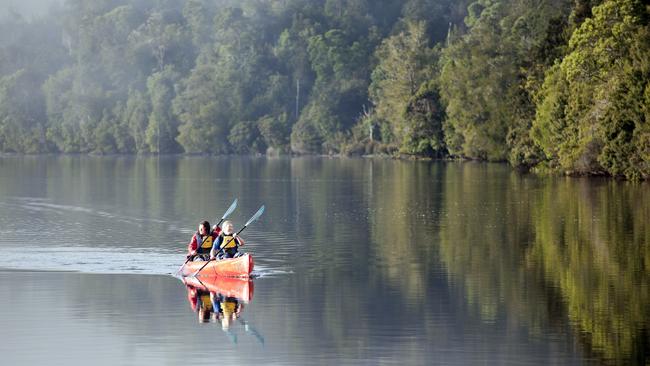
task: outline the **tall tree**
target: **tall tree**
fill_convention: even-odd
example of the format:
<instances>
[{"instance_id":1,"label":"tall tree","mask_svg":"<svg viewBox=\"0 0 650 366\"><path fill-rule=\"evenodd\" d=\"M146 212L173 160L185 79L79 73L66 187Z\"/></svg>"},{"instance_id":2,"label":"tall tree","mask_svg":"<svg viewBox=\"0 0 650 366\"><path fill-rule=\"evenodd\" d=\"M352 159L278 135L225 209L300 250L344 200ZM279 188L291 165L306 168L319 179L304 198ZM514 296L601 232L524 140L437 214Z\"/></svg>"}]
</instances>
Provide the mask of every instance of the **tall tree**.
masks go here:
<instances>
[{"instance_id":1,"label":"tall tree","mask_svg":"<svg viewBox=\"0 0 650 366\"><path fill-rule=\"evenodd\" d=\"M45 106L43 93L40 89L40 77L22 70L8 76L0 77L0 150L24 153L31 153L46 152L48 148L45 139Z\"/></svg>"},{"instance_id":2,"label":"tall tree","mask_svg":"<svg viewBox=\"0 0 650 366\"><path fill-rule=\"evenodd\" d=\"M466 24L469 29L468 33L459 37L452 37L451 44L444 50L442 60L441 91L443 99L446 104L447 120L445 127L445 138L451 154L465 157L492 160L509 160L515 165L525 163L524 152L532 143L526 133L534 114L533 102L526 84L531 72L530 68L536 53L544 44L549 26L563 10L562 1L549 0L538 2L527 0L480 0L469 5Z\"/></svg>"},{"instance_id":3,"label":"tall tree","mask_svg":"<svg viewBox=\"0 0 650 366\"><path fill-rule=\"evenodd\" d=\"M176 89L175 84L178 80L179 76L171 67L167 67L161 72L155 73L148 78L147 85L148 94L151 96L151 112L146 132L146 140L150 151L158 153L172 153L180 151L180 147L176 140L178 128L178 121L172 110L172 103L176 95Z\"/></svg>"},{"instance_id":4,"label":"tall tree","mask_svg":"<svg viewBox=\"0 0 650 366\"><path fill-rule=\"evenodd\" d=\"M219 82L216 78L217 74L215 66L210 65L199 65L192 72L189 78L182 83L183 90L174 101L174 110L180 121L178 141L186 153L227 153L229 149L229 144L227 140L229 125L228 107L225 103L226 99L223 91L219 86Z\"/></svg>"},{"instance_id":5,"label":"tall tree","mask_svg":"<svg viewBox=\"0 0 650 366\"><path fill-rule=\"evenodd\" d=\"M650 63L647 57L650 51L650 31L648 27L649 9L642 1L630 0L615 1L609 0L593 8L593 17L586 19L572 35L569 45L569 52L561 63L549 70L539 97L533 135L536 141L544 150L552 166L568 171L583 173L606 172L613 175L623 175L629 178L647 178L650 174L650 155L647 150L650 143L650 129L648 125L648 91L650 79Z\"/></svg>"},{"instance_id":6,"label":"tall tree","mask_svg":"<svg viewBox=\"0 0 650 366\"><path fill-rule=\"evenodd\" d=\"M437 56L435 49L429 48L429 40L426 34L426 26L424 22L408 22L404 31L383 41L376 51L376 58L380 61L372 74L372 82L369 88L370 98L374 106L377 118L389 127L381 130L386 132L382 138L386 142L395 141L401 147L403 152L416 154L436 151L442 149L441 132L441 114L435 112L430 118L424 115L434 109L440 112L439 100L435 86L430 87L430 92L419 91L424 84L437 78L436 68ZM430 98L435 106L426 101ZM414 114L420 117L414 118Z\"/></svg>"}]
</instances>

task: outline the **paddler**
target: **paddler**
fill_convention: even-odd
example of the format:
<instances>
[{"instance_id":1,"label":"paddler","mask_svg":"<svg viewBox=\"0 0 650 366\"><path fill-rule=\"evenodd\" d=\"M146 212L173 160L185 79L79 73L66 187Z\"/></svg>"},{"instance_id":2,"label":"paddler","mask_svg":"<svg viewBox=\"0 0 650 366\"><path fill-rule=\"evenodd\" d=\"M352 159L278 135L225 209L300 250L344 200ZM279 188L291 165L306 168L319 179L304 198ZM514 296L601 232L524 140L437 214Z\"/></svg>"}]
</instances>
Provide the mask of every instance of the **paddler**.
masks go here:
<instances>
[{"instance_id":1,"label":"paddler","mask_svg":"<svg viewBox=\"0 0 650 366\"><path fill-rule=\"evenodd\" d=\"M234 224L228 220L223 223L221 232L217 237L210 252L210 259L216 259L233 258L239 256L238 247L244 245L244 241L234 232Z\"/></svg>"},{"instance_id":2,"label":"paddler","mask_svg":"<svg viewBox=\"0 0 650 366\"><path fill-rule=\"evenodd\" d=\"M212 231L210 228L210 223L207 221L203 221L199 224L197 232L193 235L188 247L188 253L187 258L191 258L191 260L208 260L211 251L215 240L221 232L221 230L217 225Z\"/></svg>"},{"instance_id":3,"label":"paddler","mask_svg":"<svg viewBox=\"0 0 650 366\"><path fill-rule=\"evenodd\" d=\"M192 310L196 312L198 316L199 323L205 323L209 322L213 315L215 310L213 299L213 294L196 288L190 285L187 285L188 297Z\"/></svg>"},{"instance_id":4,"label":"paddler","mask_svg":"<svg viewBox=\"0 0 650 366\"><path fill-rule=\"evenodd\" d=\"M234 322L239 318L244 307L243 303L234 297L226 297L222 295L218 295L212 298L213 304L214 304L215 318L221 323L223 331L227 331Z\"/></svg>"}]
</instances>

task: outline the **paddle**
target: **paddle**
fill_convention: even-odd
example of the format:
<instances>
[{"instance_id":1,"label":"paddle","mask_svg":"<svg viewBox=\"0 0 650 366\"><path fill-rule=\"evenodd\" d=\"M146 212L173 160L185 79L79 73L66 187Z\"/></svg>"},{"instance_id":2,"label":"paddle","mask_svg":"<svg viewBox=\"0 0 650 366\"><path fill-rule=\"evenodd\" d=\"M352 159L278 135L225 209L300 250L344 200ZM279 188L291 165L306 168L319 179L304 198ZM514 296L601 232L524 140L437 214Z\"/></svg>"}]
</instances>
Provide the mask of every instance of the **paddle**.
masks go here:
<instances>
[{"instance_id":1,"label":"paddle","mask_svg":"<svg viewBox=\"0 0 650 366\"><path fill-rule=\"evenodd\" d=\"M225 219L228 216L234 211L237 205L237 199L235 199L224 215L222 217L216 226L219 227L221 224Z\"/></svg>"},{"instance_id":2,"label":"paddle","mask_svg":"<svg viewBox=\"0 0 650 366\"><path fill-rule=\"evenodd\" d=\"M216 256L233 240L250 224L256 220L261 216L265 209L265 205L262 205L259 210L255 213L235 235L229 241L222 245L222 246L219 250L215 255ZM214 259L211 259L207 261L204 265L190 276L194 277Z\"/></svg>"},{"instance_id":3,"label":"paddle","mask_svg":"<svg viewBox=\"0 0 650 366\"><path fill-rule=\"evenodd\" d=\"M261 344L264 345L264 338L256 329L251 326L248 322L241 318L237 318L244 327L244 329L248 334L249 332L254 335Z\"/></svg>"},{"instance_id":4,"label":"paddle","mask_svg":"<svg viewBox=\"0 0 650 366\"><path fill-rule=\"evenodd\" d=\"M237 199L235 199L231 205L223 215L221 219L217 225L215 226L219 227L224 220L234 211L237 205ZM183 263L176 273L180 273L183 267L193 258L192 256L188 256L187 260Z\"/></svg>"}]
</instances>

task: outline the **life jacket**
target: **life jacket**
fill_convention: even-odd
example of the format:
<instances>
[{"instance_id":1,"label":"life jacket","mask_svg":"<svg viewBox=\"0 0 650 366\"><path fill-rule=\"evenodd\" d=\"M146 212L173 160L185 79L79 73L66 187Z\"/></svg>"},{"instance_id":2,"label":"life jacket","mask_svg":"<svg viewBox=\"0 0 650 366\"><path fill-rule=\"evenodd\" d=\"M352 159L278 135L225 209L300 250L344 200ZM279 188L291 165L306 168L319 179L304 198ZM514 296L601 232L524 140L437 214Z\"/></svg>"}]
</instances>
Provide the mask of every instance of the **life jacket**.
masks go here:
<instances>
[{"instance_id":1,"label":"life jacket","mask_svg":"<svg viewBox=\"0 0 650 366\"><path fill-rule=\"evenodd\" d=\"M236 302L226 300L220 303L221 311L225 316L228 316L236 312L237 304Z\"/></svg>"},{"instance_id":2,"label":"life jacket","mask_svg":"<svg viewBox=\"0 0 650 366\"><path fill-rule=\"evenodd\" d=\"M212 248L213 244L213 236L211 235L207 235L205 239L201 238L200 234L196 233L195 236L197 243L197 254L209 254Z\"/></svg>"},{"instance_id":3,"label":"life jacket","mask_svg":"<svg viewBox=\"0 0 650 366\"><path fill-rule=\"evenodd\" d=\"M237 239L233 239L233 235L226 235L222 233L220 248L230 249L231 248L235 248L238 246Z\"/></svg>"},{"instance_id":4,"label":"life jacket","mask_svg":"<svg viewBox=\"0 0 650 366\"><path fill-rule=\"evenodd\" d=\"M211 298L209 293L204 293L199 296L200 306L203 310L208 310L212 311L213 310L213 306Z\"/></svg>"}]
</instances>

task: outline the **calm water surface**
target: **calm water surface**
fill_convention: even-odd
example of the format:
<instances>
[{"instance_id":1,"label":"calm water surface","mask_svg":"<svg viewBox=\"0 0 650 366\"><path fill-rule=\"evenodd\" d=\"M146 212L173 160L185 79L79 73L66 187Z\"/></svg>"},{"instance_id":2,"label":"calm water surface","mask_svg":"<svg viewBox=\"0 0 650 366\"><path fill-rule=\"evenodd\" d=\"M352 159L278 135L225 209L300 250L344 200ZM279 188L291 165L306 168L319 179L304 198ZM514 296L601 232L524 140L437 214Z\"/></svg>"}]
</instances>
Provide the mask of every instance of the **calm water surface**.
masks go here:
<instances>
[{"instance_id":1,"label":"calm water surface","mask_svg":"<svg viewBox=\"0 0 650 366\"><path fill-rule=\"evenodd\" d=\"M246 364L312 365L429 365L649 364L650 351L650 185L592 179L542 178L517 174L504 165L353 159L320 159L75 157L0 157L0 352L2 365L85 364L107 365ZM240 318L229 325L215 318L202 323L192 306L197 294L172 275L182 262L186 246L199 220L219 218L235 197L240 203L232 218L238 228L264 203L267 212L242 234L257 264L251 299L240 299Z\"/></svg>"}]
</instances>

